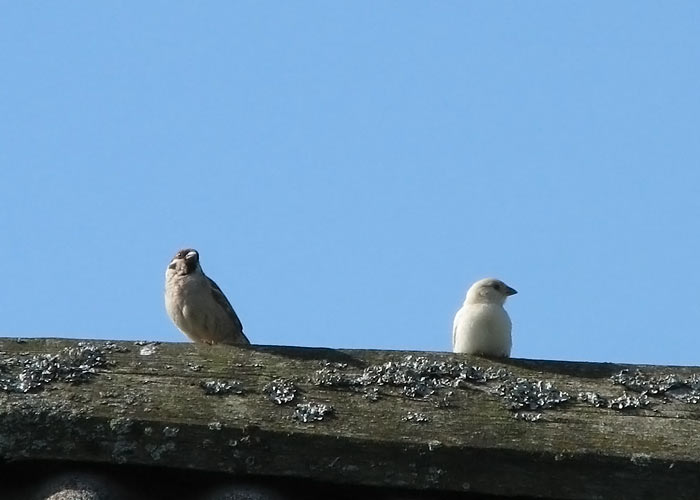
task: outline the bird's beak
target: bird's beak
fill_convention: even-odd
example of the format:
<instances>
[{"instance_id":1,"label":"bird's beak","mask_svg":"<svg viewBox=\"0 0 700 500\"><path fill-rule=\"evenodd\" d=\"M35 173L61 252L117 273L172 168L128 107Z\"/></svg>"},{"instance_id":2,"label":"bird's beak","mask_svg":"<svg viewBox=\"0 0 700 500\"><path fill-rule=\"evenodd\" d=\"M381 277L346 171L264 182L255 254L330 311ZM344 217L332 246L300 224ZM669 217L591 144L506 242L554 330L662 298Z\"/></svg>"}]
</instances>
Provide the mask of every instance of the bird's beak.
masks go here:
<instances>
[{"instance_id":1,"label":"bird's beak","mask_svg":"<svg viewBox=\"0 0 700 500\"><path fill-rule=\"evenodd\" d=\"M514 295L518 293L517 290L514 289L506 285L506 295L509 296Z\"/></svg>"}]
</instances>

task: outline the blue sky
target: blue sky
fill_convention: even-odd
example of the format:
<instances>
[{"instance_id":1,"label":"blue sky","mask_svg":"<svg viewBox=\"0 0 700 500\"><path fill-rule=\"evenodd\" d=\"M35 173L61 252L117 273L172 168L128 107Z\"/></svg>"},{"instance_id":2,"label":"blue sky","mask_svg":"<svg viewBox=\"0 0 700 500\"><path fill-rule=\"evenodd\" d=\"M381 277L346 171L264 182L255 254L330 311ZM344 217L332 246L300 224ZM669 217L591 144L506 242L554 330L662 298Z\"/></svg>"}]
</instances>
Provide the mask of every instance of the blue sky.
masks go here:
<instances>
[{"instance_id":1,"label":"blue sky","mask_svg":"<svg viewBox=\"0 0 700 500\"><path fill-rule=\"evenodd\" d=\"M253 343L381 349L450 350L451 321L472 281L496 275L521 292L509 300L516 357L699 365L700 282L698 216L700 212L700 2L402 2L3 2L0 23L0 230L4 247L0 335L185 341L165 315L162 296L165 267L177 249L191 245L200 251L203 268L228 295Z\"/></svg>"}]
</instances>

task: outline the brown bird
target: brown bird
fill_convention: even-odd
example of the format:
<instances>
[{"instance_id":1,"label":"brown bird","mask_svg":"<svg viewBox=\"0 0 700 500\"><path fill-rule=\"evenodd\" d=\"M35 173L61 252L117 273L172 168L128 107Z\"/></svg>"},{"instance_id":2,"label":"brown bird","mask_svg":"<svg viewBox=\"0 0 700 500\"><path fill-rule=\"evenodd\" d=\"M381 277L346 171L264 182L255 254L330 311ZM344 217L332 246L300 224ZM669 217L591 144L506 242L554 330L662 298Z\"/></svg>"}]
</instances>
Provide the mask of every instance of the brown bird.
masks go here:
<instances>
[{"instance_id":1,"label":"brown bird","mask_svg":"<svg viewBox=\"0 0 700 500\"><path fill-rule=\"evenodd\" d=\"M200 265L198 252L193 249L184 249L177 252L168 266L165 275L165 306L170 319L185 335L195 342L214 344L251 344L244 334L242 324L233 308L217 284L203 273Z\"/></svg>"}]
</instances>

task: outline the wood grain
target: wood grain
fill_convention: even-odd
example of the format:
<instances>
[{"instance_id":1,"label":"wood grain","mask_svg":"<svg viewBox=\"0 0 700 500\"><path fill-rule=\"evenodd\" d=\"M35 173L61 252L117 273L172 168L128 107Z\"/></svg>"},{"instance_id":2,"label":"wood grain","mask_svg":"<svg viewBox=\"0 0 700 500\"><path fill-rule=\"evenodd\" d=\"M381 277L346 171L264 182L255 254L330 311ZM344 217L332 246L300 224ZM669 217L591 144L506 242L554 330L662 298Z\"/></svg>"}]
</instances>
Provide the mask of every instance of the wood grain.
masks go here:
<instances>
[{"instance_id":1,"label":"wood grain","mask_svg":"<svg viewBox=\"0 0 700 500\"><path fill-rule=\"evenodd\" d=\"M659 498L696 499L700 492L700 404L691 402L700 394L699 368L521 360L496 360L440 353L255 346L212 346L178 343L145 344L61 339L0 339L0 440L0 457L7 461L44 459L143 465L228 472L239 475L285 476L359 485L403 487L420 490L457 491L563 499L630 499ZM74 354L87 346L102 355L100 366L82 368L81 383L65 382L72 367L26 393L17 389L20 373L38 359L53 359L54 365L68 366ZM296 389L294 401L277 405L272 380ZM310 415L304 404L327 405L323 420L302 421ZM614 409L609 402L625 394L628 408ZM583 400L596 393L600 407ZM212 386L223 390L212 395Z\"/></svg>"}]
</instances>

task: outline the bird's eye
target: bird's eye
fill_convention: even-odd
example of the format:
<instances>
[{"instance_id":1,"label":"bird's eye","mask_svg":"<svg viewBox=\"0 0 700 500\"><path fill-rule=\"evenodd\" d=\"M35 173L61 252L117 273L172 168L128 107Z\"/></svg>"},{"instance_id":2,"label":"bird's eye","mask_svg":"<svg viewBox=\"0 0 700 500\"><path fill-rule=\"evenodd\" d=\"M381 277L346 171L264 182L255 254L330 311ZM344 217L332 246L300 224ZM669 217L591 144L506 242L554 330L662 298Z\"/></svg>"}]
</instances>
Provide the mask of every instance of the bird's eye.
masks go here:
<instances>
[{"instance_id":1,"label":"bird's eye","mask_svg":"<svg viewBox=\"0 0 700 500\"><path fill-rule=\"evenodd\" d=\"M493 288L499 291L501 290L501 285L499 283L495 283L493 286Z\"/></svg>"}]
</instances>

